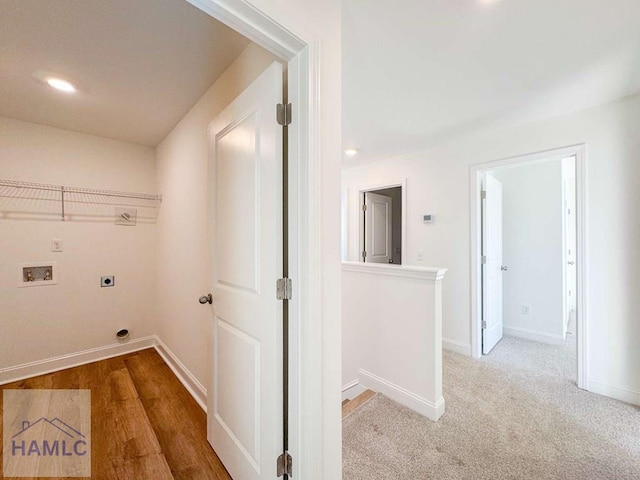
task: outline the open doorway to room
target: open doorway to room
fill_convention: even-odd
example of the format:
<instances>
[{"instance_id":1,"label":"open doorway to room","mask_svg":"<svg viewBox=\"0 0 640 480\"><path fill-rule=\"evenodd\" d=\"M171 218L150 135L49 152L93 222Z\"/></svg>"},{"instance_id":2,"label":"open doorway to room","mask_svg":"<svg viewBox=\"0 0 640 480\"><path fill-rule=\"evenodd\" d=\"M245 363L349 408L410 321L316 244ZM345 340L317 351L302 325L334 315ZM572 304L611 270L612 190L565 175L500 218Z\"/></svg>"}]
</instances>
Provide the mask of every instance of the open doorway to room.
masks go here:
<instances>
[{"instance_id":1,"label":"open doorway to room","mask_svg":"<svg viewBox=\"0 0 640 480\"><path fill-rule=\"evenodd\" d=\"M25 270L24 279L0 282L0 303L7 340L0 350L0 385L106 358L118 366L117 386L135 392L135 375L120 356L153 347L158 351L144 354L176 373L181 398L177 412L195 411L174 433L181 441L151 434L147 439L153 450L139 454L145 464L134 464L138 477L170 477L172 472L188 471L205 477L270 479L278 461L287 479L292 455L301 477L317 464L299 460L298 451L318 433L303 435L297 419L307 402L298 394L302 384L318 384L321 375L301 375L297 344L317 345L317 335L308 335L314 315L298 329L298 311L307 307L297 290L316 291L306 266L316 253L305 255L312 220L301 225L296 221L318 202L315 186L316 180L304 174L316 159L314 143L305 141L318 133L308 123L319 103L305 82L319 67L309 46L254 8L250 21L222 2L96 0L84 2L58 2L44 8L39 2L3 2L0 29L4 34L0 57L13 60L0 83L0 202L2 265L14 272ZM154 417L137 404L127 419L115 418L125 429L143 432L157 431ZM113 477L111 467L121 473L125 459L95 455L96 476ZM108 452L103 443L128 440L97 431L95 452ZM87 381L85 386L99 402L109 391ZM204 405L208 405L208 436L204 436ZM279 285L278 295L260 285ZM320 411L315 401L309 421ZM116 379L104 374L107 388ZM78 388L73 382L55 388ZM174 455L177 448L190 455Z\"/></svg>"},{"instance_id":2,"label":"open doorway to room","mask_svg":"<svg viewBox=\"0 0 640 480\"><path fill-rule=\"evenodd\" d=\"M367 263L384 263L402 265L403 221L403 185L364 190L360 191L360 201L359 206L361 219L360 224L360 261Z\"/></svg>"},{"instance_id":3,"label":"open doorway to room","mask_svg":"<svg viewBox=\"0 0 640 480\"><path fill-rule=\"evenodd\" d=\"M472 190L476 189L479 201L472 211L475 243L472 254L478 288L474 289L473 353L476 358L486 354L489 361L512 362L531 370L557 375L583 386L579 379L584 377L584 316L580 297L583 254L581 228L584 213L581 208L583 157L581 148L573 148L473 167Z\"/></svg>"}]
</instances>

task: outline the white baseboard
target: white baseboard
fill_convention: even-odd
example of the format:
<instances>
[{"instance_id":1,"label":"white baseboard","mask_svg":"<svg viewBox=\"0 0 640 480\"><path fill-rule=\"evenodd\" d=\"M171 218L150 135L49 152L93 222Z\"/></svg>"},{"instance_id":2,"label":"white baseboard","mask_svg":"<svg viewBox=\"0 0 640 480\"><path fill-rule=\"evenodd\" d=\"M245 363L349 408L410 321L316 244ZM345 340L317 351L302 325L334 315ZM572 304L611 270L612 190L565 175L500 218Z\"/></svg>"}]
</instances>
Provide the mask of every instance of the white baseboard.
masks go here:
<instances>
[{"instance_id":1,"label":"white baseboard","mask_svg":"<svg viewBox=\"0 0 640 480\"><path fill-rule=\"evenodd\" d=\"M471 357L471 345L461 342L454 340L443 338L442 341L442 348L457 353L467 356Z\"/></svg>"},{"instance_id":2,"label":"white baseboard","mask_svg":"<svg viewBox=\"0 0 640 480\"><path fill-rule=\"evenodd\" d=\"M551 334L544 332L535 331L518 327L514 327L503 325L503 331L504 335L522 338L543 343L555 345L565 345L565 340L564 336L560 334L558 335Z\"/></svg>"},{"instance_id":3,"label":"white baseboard","mask_svg":"<svg viewBox=\"0 0 640 480\"><path fill-rule=\"evenodd\" d=\"M205 412L207 411L207 390L167 346L156 336L156 343L154 346L157 351L181 382Z\"/></svg>"},{"instance_id":4,"label":"white baseboard","mask_svg":"<svg viewBox=\"0 0 640 480\"><path fill-rule=\"evenodd\" d=\"M37 376L43 375L70 368L118 356L153 347L156 343L156 337L155 335L120 343L86 350L6 368L0 369L0 385L14 382Z\"/></svg>"},{"instance_id":5,"label":"white baseboard","mask_svg":"<svg viewBox=\"0 0 640 480\"><path fill-rule=\"evenodd\" d=\"M360 384L382 394L403 405L423 415L431 420L436 421L444 414L445 406L444 398L440 398L434 403L384 379L364 370L360 370Z\"/></svg>"},{"instance_id":6,"label":"white baseboard","mask_svg":"<svg viewBox=\"0 0 640 480\"><path fill-rule=\"evenodd\" d=\"M342 401L349 399L350 400L365 392L366 388L360 384L358 380L354 380L342 387Z\"/></svg>"},{"instance_id":7,"label":"white baseboard","mask_svg":"<svg viewBox=\"0 0 640 480\"><path fill-rule=\"evenodd\" d=\"M601 381L591 378L590 377L588 389L590 392L616 399L634 405L640 405L640 392L635 391L620 387L611 385Z\"/></svg>"},{"instance_id":8,"label":"white baseboard","mask_svg":"<svg viewBox=\"0 0 640 480\"><path fill-rule=\"evenodd\" d=\"M180 381L194 398L199 405L206 411L207 401L207 393L205 388L163 342L155 335L120 343L91 349L11 367L0 369L0 385L6 384L79 366L131 353L149 348L155 348Z\"/></svg>"}]
</instances>

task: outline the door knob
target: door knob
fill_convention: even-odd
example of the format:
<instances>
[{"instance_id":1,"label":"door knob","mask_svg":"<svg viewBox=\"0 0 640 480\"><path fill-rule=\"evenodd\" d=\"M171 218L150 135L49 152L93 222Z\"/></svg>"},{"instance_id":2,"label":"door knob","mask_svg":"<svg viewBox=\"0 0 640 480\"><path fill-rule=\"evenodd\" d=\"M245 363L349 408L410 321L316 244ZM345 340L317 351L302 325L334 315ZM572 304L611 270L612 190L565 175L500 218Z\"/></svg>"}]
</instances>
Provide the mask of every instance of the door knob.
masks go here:
<instances>
[{"instance_id":1,"label":"door knob","mask_svg":"<svg viewBox=\"0 0 640 480\"><path fill-rule=\"evenodd\" d=\"M210 292L209 294L205 296L201 296L199 299L199 303L202 304L212 304L212 295Z\"/></svg>"},{"instance_id":2,"label":"door knob","mask_svg":"<svg viewBox=\"0 0 640 480\"><path fill-rule=\"evenodd\" d=\"M504 272L508 271L508 267L503 265L502 267L501 265L501 271L505 271Z\"/></svg>"},{"instance_id":3,"label":"door knob","mask_svg":"<svg viewBox=\"0 0 640 480\"><path fill-rule=\"evenodd\" d=\"M568 261L568 265L573 265L576 263L573 261Z\"/></svg>"}]
</instances>

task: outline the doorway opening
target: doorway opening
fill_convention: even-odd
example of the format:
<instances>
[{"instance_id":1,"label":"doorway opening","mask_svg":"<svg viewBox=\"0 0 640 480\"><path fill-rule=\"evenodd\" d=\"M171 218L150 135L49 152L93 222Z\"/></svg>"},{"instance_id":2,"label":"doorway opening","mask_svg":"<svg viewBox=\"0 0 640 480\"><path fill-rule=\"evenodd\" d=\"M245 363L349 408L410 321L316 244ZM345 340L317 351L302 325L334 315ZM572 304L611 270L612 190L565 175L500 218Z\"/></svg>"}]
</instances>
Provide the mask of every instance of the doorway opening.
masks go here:
<instances>
[{"instance_id":1,"label":"doorway opening","mask_svg":"<svg viewBox=\"0 0 640 480\"><path fill-rule=\"evenodd\" d=\"M472 167L472 200L472 284L472 355L477 358L487 354L494 360L528 362L531 369L542 368L562 375L582 388L586 387L586 325L584 301L584 146L578 146L479 165Z\"/></svg>"},{"instance_id":2,"label":"doorway opening","mask_svg":"<svg viewBox=\"0 0 640 480\"><path fill-rule=\"evenodd\" d=\"M360 261L367 263L382 263L402 265L404 230L404 193L402 185L384 187L364 190L360 191Z\"/></svg>"}]
</instances>

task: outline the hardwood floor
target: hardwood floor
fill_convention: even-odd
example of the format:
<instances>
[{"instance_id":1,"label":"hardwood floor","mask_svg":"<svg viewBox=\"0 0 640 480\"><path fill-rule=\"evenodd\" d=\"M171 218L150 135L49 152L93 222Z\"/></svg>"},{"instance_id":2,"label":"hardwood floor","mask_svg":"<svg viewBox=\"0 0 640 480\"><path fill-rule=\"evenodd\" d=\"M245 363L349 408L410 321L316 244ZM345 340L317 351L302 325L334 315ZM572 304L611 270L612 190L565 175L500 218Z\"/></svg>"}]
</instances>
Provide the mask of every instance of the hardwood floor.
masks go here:
<instances>
[{"instance_id":1,"label":"hardwood floor","mask_svg":"<svg viewBox=\"0 0 640 480\"><path fill-rule=\"evenodd\" d=\"M206 439L206 415L155 350L148 349L142 351L1 386L0 389L90 389L92 408L92 479L103 480L232 480ZM0 421L2 416L2 402L0 402Z\"/></svg>"},{"instance_id":2,"label":"hardwood floor","mask_svg":"<svg viewBox=\"0 0 640 480\"><path fill-rule=\"evenodd\" d=\"M342 401L342 417L343 419L349 414L355 410L375 396L377 393L373 391L368 389L353 399L349 400Z\"/></svg>"}]
</instances>

